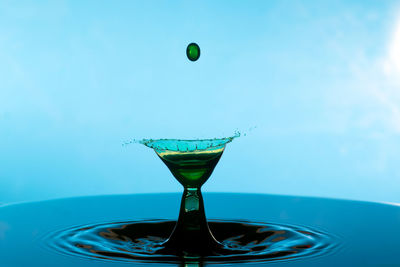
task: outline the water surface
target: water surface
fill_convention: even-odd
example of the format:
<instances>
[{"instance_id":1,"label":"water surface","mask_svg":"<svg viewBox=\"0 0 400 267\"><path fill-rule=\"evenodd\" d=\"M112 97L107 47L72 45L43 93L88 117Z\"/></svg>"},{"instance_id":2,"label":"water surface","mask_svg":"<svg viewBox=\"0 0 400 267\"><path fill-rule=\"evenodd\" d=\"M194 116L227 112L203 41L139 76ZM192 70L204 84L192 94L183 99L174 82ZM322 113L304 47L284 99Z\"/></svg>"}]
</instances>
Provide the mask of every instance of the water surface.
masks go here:
<instances>
[{"instance_id":1,"label":"water surface","mask_svg":"<svg viewBox=\"0 0 400 267\"><path fill-rule=\"evenodd\" d=\"M325 253L291 259L281 259L278 266L355 266L391 264L395 266L400 264L398 249L400 245L400 206L365 202L315 198L245 194L205 193L205 202L207 214L213 228L218 227L217 221L228 223L252 222L256 228L268 226L286 227L291 230L296 229L307 229L333 237L337 245ZM10 205L0 207L0 265L5 267L24 266L52 266L56 261L58 266L128 266L125 260L113 260L74 255L74 253L63 253L49 245L49 237L57 233L66 233L65 230L76 230L80 226L94 226L103 231L102 226L108 225L109 233L117 233L120 237L129 235L117 230L124 225L128 226L144 220L163 224L163 228L169 228L176 219L181 193L175 194L158 194L124 195L74 198ZM222 264L209 259L201 260L188 259L185 261L164 263L165 265L174 266L190 263L196 266ZM153 264L130 259L128 265L133 266L147 266ZM252 264L251 262L239 261L236 266ZM254 266L261 266L272 262L256 262ZM160 262L153 265L159 266Z\"/></svg>"}]
</instances>

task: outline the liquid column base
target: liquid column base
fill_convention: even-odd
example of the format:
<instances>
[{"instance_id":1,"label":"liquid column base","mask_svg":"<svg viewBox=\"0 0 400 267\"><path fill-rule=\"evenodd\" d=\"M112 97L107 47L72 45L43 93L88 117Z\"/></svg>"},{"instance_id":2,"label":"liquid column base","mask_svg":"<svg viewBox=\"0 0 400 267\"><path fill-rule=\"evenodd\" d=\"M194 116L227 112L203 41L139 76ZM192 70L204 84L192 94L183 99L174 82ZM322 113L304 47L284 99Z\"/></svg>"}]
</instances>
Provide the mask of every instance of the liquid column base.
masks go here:
<instances>
[{"instance_id":1,"label":"liquid column base","mask_svg":"<svg viewBox=\"0 0 400 267\"><path fill-rule=\"evenodd\" d=\"M167 241L163 243L164 250L176 255L187 256L191 256L195 257L215 254L219 251L223 250L223 245L216 240L210 230L206 219L203 200L200 188L185 188L183 193L178 221L171 235Z\"/></svg>"}]
</instances>

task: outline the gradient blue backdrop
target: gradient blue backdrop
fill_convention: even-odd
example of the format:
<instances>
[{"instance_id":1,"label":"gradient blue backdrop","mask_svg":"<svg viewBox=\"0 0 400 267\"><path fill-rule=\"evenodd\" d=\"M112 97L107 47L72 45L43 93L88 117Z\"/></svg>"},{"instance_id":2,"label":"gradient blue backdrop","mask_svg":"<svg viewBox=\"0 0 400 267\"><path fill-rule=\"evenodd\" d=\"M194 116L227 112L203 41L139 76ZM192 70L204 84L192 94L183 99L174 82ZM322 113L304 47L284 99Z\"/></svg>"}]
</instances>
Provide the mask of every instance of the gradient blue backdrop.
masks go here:
<instances>
[{"instance_id":1,"label":"gradient blue backdrop","mask_svg":"<svg viewBox=\"0 0 400 267\"><path fill-rule=\"evenodd\" d=\"M331 197L400 203L400 1L231 1L10 1L0 0L0 203L87 195L179 191L181 187L152 151L141 145L120 146L123 142L132 138L199 138L228 136L238 129L249 133L230 144L210 180L204 185L204 191L250 192ZM194 41L200 45L202 52L199 61L193 63L186 59L185 51L187 44Z\"/></svg>"}]
</instances>

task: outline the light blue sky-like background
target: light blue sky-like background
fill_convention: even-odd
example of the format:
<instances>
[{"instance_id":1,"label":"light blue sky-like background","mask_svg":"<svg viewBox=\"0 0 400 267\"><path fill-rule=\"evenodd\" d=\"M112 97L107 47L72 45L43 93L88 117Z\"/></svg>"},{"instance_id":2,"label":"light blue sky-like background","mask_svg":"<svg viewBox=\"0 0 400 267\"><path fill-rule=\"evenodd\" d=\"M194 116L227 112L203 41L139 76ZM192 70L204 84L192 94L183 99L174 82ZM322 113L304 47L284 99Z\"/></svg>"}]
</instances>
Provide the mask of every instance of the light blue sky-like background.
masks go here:
<instances>
[{"instance_id":1,"label":"light blue sky-like background","mask_svg":"<svg viewBox=\"0 0 400 267\"><path fill-rule=\"evenodd\" d=\"M132 138L200 138L228 136L238 129L249 133L229 144L211 179L204 185L204 191L247 192L317 196L400 203L400 1L232 1L10 1L0 0L0 203L88 195L181 191L181 187L152 151L141 145L120 146L123 142ZM197 42L203 50L200 59L193 63L186 59L185 50L189 42Z\"/></svg>"}]
</instances>

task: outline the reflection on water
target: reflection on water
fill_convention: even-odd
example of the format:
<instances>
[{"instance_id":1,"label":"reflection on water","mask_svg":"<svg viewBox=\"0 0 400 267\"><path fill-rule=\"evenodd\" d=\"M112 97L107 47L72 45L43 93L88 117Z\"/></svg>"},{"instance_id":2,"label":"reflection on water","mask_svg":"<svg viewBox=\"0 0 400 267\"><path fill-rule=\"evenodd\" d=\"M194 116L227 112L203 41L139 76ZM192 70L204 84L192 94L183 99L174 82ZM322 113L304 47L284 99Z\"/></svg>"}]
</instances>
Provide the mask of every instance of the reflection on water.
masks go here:
<instances>
[{"instance_id":1,"label":"reflection on water","mask_svg":"<svg viewBox=\"0 0 400 267\"><path fill-rule=\"evenodd\" d=\"M100 258L110 260L134 260L160 262L182 262L189 260L200 262L225 262L264 261L286 260L309 256L317 256L332 250L334 246L333 238L324 233L303 227L263 223L254 223L243 221L210 221L209 225L214 235L222 244L225 248L208 255L195 257L184 256L164 248L163 243L169 236L175 225L176 221L158 220L142 221L98 224L81 227L75 227L62 230L48 236L46 242L61 253L92 258ZM195 264L193 262L184 264Z\"/></svg>"}]
</instances>

